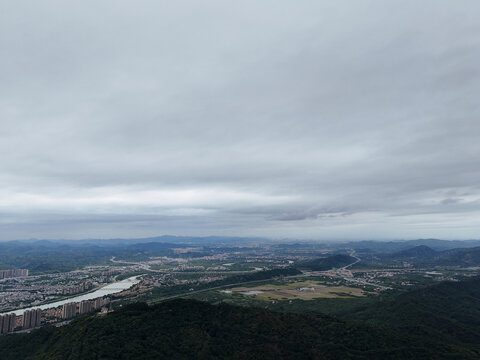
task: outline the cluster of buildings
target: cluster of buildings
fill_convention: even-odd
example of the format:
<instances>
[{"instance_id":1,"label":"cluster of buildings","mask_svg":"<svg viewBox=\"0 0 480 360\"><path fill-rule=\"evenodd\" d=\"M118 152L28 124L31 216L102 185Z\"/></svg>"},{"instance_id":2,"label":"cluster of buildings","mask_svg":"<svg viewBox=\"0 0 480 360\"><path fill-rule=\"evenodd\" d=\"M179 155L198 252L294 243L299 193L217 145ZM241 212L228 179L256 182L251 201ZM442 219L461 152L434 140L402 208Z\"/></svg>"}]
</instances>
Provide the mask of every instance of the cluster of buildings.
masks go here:
<instances>
[{"instance_id":1,"label":"cluster of buildings","mask_svg":"<svg viewBox=\"0 0 480 360\"><path fill-rule=\"evenodd\" d=\"M8 269L6 270L0 270L0 279L9 278L19 277L28 276L29 269Z\"/></svg>"},{"instance_id":2,"label":"cluster of buildings","mask_svg":"<svg viewBox=\"0 0 480 360\"><path fill-rule=\"evenodd\" d=\"M116 270L106 270L108 271L104 271L100 274L103 276L109 276L107 277L113 276L120 273L120 271Z\"/></svg>"},{"instance_id":3,"label":"cluster of buildings","mask_svg":"<svg viewBox=\"0 0 480 360\"><path fill-rule=\"evenodd\" d=\"M91 284L89 282L85 282L81 284L80 285L67 287L62 289L62 295L71 295L83 292L91 288Z\"/></svg>"},{"instance_id":4,"label":"cluster of buildings","mask_svg":"<svg viewBox=\"0 0 480 360\"><path fill-rule=\"evenodd\" d=\"M71 302L73 303L68 303L63 305L62 308L62 318L65 319L69 319L75 317L77 313L77 303Z\"/></svg>"},{"instance_id":5,"label":"cluster of buildings","mask_svg":"<svg viewBox=\"0 0 480 360\"><path fill-rule=\"evenodd\" d=\"M208 283L220 280L222 280L226 277L224 276L203 276L205 277L201 277L196 280L199 283Z\"/></svg>"},{"instance_id":6,"label":"cluster of buildings","mask_svg":"<svg viewBox=\"0 0 480 360\"><path fill-rule=\"evenodd\" d=\"M14 314L8 314L6 315L0 316L0 334L9 333L9 332L13 332L16 326L16 315Z\"/></svg>"},{"instance_id":7,"label":"cluster of buildings","mask_svg":"<svg viewBox=\"0 0 480 360\"><path fill-rule=\"evenodd\" d=\"M204 271L206 267L202 266L197 266L185 264L181 264L177 266L170 269L168 270L173 271Z\"/></svg>"},{"instance_id":8,"label":"cluster of buildings","mask_svg":"<svg viewBox=\"0 0 480 360\"><path fill-rule=\"evenodd\" d=\"M86 292L107 283L112 282L111 276L104 276L103 273L112 273L109 268L101 267L92 269L62 273L57 273L37 275L20 276L22 273L27 275L27 269L23 272L18 269L14 270L9 270L5 275L10 276L14 275L19 277L12 277L2 278L4 270L1 271L0 278L0 313L22 308L35 307L43 303L59 299L60 296L70 296Z\"/></svg>"},{"instance_id":9,"label":"cluster of buildings","mask_svg":"<svg viewBox=\"0 0 480 360\"><path fill-rule=\"evenodd\" d=\"M56 317L56 321L74 318L75 316L85 314L110 304L110 298L98 298L93 300L87 300L80 302L73 302L65 304L60 309L50 313L50 309L43 311L39 308L25 311L22 315L17 317L14 313L4 315L0 315L0 334L3 334L12 332L16 329L31 329L41 326L42 322L45 321L50 322L55 321L55 318L46 319L52 314L58 314Z\"/></svg>"},{"instance_id":10,"label":"cluster of buildings","mask_svg":"<svg viewBox=\"0 0 480 360\"><path fill-rule=\"evenodd\" d=\"M22 326L23 329L28 329L37 327L41 325L41 321L42 311L39 307L38 309L26 310L23 315Z\"/></svg>"},{"instance_id":11,"label":"cluster of buildings","mask_svg":"<svg viewBox=\"0 0 480 360\"><path fill-rule=\"evenodd\" d=\"M86 314L92 311L100 308L110 303L110 298L98 298L94 300L85 300L81 302L73 302L62 305L62 309L61 318L64 319L70 319L78 315Z\"/></svg>"},{"instance_id":12,"label":"cluster of buildings","mask_svg":"<svg viewBox=\"0 0 480 360\"><path fill-rule=\"evenodd\" d=\"M0 315L0 334L3 334L13 332L17 327L21 327L23 329L29 329L41 326L42 320L42 311L39 307L38 309L26 310L22 316L18 317L13 313L4 315Z\"/></svg>"},{"instance_id":13,"label":"cluster of buildings","mask_svg":"<svg viewBox=\"0 0 480 360\"><path fill-rule=\"evenodd\" d=\"M300 287L298 290L302 292L315 292L315 288L313 287Z\"/></svg>"}]
</instances>

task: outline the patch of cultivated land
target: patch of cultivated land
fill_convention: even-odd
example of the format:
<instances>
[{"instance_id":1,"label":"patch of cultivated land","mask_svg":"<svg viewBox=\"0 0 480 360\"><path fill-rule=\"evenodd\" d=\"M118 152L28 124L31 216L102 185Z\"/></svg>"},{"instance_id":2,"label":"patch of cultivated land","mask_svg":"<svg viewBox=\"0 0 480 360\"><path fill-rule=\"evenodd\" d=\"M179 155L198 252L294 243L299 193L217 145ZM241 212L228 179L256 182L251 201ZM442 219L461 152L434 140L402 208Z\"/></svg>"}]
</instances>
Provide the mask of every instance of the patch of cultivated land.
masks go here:
<instances>
[{"instance_id":1,"label":"patch of cultivated land","mask_svg":"<svg viewBox=\"0 0 480 360\"><path fill-rule=\"evenodd\" d=\"M232 293L241 294L245 296L254 296L258 299L263 300L284 300L299 299L308 300L318 298L356 297L361 296L365 296L366 294L362 289L344 286L327 286L318 282L304 281L303 282L287 283L283 285L273 284L269 284L252 287L241 287L230 289Z\"/></svg>"}]
</instances>

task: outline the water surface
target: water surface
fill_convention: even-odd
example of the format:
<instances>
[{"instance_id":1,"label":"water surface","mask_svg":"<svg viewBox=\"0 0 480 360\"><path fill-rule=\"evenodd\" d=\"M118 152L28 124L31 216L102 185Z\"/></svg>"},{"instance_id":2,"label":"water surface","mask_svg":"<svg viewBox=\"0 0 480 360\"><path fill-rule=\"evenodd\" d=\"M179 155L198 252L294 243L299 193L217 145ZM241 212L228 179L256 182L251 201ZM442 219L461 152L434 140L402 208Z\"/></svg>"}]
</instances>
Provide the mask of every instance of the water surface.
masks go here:
<instances>
[{"instance_id":1,"label":"water surface","mask_svg":"<svg viewBox=\"0 0 480 360\"><path fill-rule=\"evenodd\" d=\"M13 313L18 316L22 315L27 310L37 309L39 308L43 310L54 308L61 306L67 303L74 302L80 302L84 300L90 300L117 293L128 289L140 281L137 275L117 282L111 283L96 290L92 292L84 294L74 297L54 302L47 304L24 308L6 312L0 314L3 315Z\"/></svg>"}]
</instances>

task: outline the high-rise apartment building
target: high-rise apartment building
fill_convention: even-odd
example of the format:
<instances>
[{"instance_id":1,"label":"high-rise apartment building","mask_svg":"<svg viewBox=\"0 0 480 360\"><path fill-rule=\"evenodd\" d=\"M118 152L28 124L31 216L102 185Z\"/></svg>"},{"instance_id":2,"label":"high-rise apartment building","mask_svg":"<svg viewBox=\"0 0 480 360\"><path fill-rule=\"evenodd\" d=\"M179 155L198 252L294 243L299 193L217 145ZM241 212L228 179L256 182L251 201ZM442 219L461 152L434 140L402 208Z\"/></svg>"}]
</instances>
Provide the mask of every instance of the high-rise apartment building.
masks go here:
<instances>
[{"instance_id":1,"label":"high-rise apartment building","mask_svg":"<svg viewBox=\"0 0 480 360\"><path fill-rule=\"evenodd\" d=\"M62 318L65 319L69 319L75 317L77 312L77 304L75 303L66 303L68 304L64 304L62 308Z\"/></svg>"},{"instance_id":2,"label":"high-rise apartment building","mask_svg":"<svg viewBox=\"0 0 480 360\"><path fill-rule=\"evenodd\" d=\"M22 325L23 329L27 329L31 327L31 319L32 315L31 310L26 310L23 314L23 321Z\"/></svg>"},{"instance_id":3,"label":"high-rise apartment building","mask_svg":"<svg viewBox=\"0 0 480 360\"><path fill-rule=\"evenodd\" d=\"M0 334L9 333L9 332L13 332L15 328L16 315L14 314L8 314L6 315L0 316Z\"/></svg>"},{"instance_id":4,"label":"high-rise apartment building","mask_svg":"<svg viewBox=\"0 0 480 360\"><path fill-rule=\"evenodd\" d=\"M29 269L8 269L6 270L0 270L0 279L7 278L20 277L24 276L28 276Z\"/></svg>"},{"instance_id":5,"label":"high-rise apartment building","mask_svg":"<svg viewBox=\"0 0 480 360\"><path fill-rule=\"evenodd\" d=\"M41 325L41 318L42 310L40 309L34 309L32 310L26 310L23 315L23 323L22 328L27 329L37 327Z\"/></svg>"},{"instance_id":6,"label":"high-rise apartment building","mask_svg":"<svg viewBox=\"0 0 480 360\"><path fill-rule=\"evenodd\" d=\"M41 324L41 320L42 310L38 308L38 309L33 310L32 318L31 323L31 327L39 327Z\"/></svg>"},{"instance_id":7,"label":"high-rise apartment building","mask_svg":"<svg viewBox=\"0 0 480 360\"><path fill-rule=\"evenodd\" d=\"M93 304L91 301L85 300L86 301L82 301L79 306L79 314L85 314L90 312L94 309Z\"/></svg>"}]
</instances>

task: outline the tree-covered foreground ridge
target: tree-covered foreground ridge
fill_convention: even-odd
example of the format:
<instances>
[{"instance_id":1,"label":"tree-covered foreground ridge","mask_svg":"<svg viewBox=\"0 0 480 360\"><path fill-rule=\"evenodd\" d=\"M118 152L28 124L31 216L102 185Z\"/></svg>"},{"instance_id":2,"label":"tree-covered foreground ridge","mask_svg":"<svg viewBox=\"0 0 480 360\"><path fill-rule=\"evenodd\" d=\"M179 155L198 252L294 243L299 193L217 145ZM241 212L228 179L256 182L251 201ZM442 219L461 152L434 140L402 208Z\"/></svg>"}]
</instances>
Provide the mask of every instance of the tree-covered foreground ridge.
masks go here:
<instances>
[{"instance_id":1,"label":"tree-covered foreground ridge","mask_svg":"<svg viewBox=\"0 0 480 360\"><path fill-rule=\"evenodd\" d=\"M351 304L335 317L321 314L313 315L272 311L264 308L235 306L223 303L216 305L190 299L177 299L153 305L142 303L130 304L104 316L92 315L79 318L67 325L59 327L47 326L26 334L5 335L0 337L0 359L226 359L480 359L480 279L476 277L464 281L444 282L392 296L377 297L375 301L368 303Z\"/></svg>"}]
</instances>

